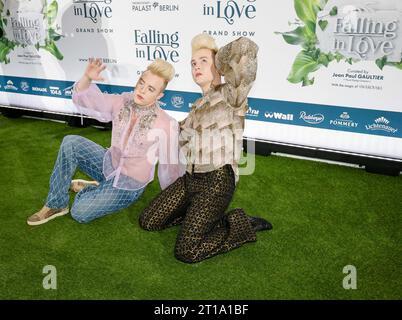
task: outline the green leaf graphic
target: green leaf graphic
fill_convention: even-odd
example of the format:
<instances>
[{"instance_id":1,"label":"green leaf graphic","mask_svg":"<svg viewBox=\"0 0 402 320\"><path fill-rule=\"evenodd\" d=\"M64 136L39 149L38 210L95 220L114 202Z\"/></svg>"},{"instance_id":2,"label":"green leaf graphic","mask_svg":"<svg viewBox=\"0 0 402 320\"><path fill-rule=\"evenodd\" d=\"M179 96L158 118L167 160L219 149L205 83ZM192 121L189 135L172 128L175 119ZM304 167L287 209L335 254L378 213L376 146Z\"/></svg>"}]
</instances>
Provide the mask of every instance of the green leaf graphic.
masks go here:
<instances>
[{"instance_id":1,"label":"green leaf graphic","mask_svg":"<svg viewBox=\"0 0 402 320\"><path fill-rule=\"evenodd\" d=\"M395 67L401 70L402 70L402 60L399 62L386 62L386 65L393 67ZM386 58L385 56L383 59ZM377 61L376 62L377 64Z\"/></svg>"},{"instance_id":2,"label":"green leaf graphic","mask_svg":"<svg viewBox=\"0 0 402 320\"><path fill-rule=\"evenodd\" d=\"M343 59L344 59L344 56L338 52L336 52L334 58L335 56L335 58L338 63Z\"/></svg>"},{"instance_id":3,"label":"green leaf graphic","mask_svg":"<svg viewBox=\"0 0 402 320\"><path fill-rule=\"evenodd\" d=\"M318 62L311 57L305 50L302 50L297 56L294 62L290 73L287 79L289 82L293 83L297 83L301 82L306 79L309 74L317 70L318 70L319 66Z\"/></svg>"},{"instance_id":4,"label":"green leaf graphic","mask_svg":"<svg viewBox=\"0 0 402 320\"><path fill-rule=\"evenodd\" d=\"M299 27L294 30L289 32L281 33L280 33L283 37L285 41L289 44L296 45L301 44L305 42L304 28L303 27Z\"/></svg>"},{"instance_id":5,"label":"green leaf graphic","mask_svg":"<svg viewBox=\"0 0 402 320\"><path fill-rule=\"evenodd\" d=\"M48 24L51 25L52 25L56 18L58 10L58 4L56 0L52 2L48 7L46 15L48 20Z\"/></svg>"},{"instance_id":6,"label":"green leaf graphic","mask_svg":"<svg viewBox=\"0 0 402 320\"><path fill-rule=\"evenodd\" d=\"M401 70L402 70L402 61L399 63L395 63L395 67L396 67Z\"/></svg>"},{"instance_id":7,"label":"green leaf graphic","mask_svg":"<svg viewBox=\"0 0 402 320\"><path fill-rule=\"evenodd\" d=\"M324 20L320 20L318 23L322 31L324 31L326 29L328 25L328 21Z\"/></svg>"},{"instance_id":8,"label":"green leaf graphic","mask_svg":"<svg viewBox=\"0 0 402 320\"><path fill-rule=\"evenodd\" d=\"M336 16L338 13L338 9L335 5L331 10L329 14L331 15L329 16Z\"/></svg>"},{"instance_id":9,"label":"green leaf graphic","mask_svg":"<svg viewBox=\"0 0 402 320\"><path fill-rule=\"evenodd\" d=\"M333 60L331 60L329 55L327 54L321 53L319 56L318 60L316 61L320 64L325 65L323 66L328 67L329 63Z\"/></svg>"},{"instance_id":10,"label":"green leaf graphic","mask_svg":"<svg viewBox=\"0 0 402 320\"><path fill-rule=\"evenodd\" d=\"M7 56L12 48L2 41L0 43L0 62L4 62L7 63Z\"/></svg>"},{"instance_id":11,"label":"green leaf graphic","mask_svg":"<svg viewBox=\"0 0 402 320\"><path fill-rule=\"evenodd\" d=\"M294 0L294 5L296 12L297 15L300 20L307 24L309 22L313 23L314 25L316 24L317 14L320 10L321 1L319 0Z\"/></svg>"},{"instance_id":12,"label":"green leaf graphic","mask_svg":"<svg viewBox=\"0 0 402 320\"><path fill-rule=\"evenodd\" d=\"M318 7L319 5L320 9L319 11L322 11L327 3L328 3L328 0L323 0L319 1Z\"/></svg>"},{"instance_id":13,"label":"green leaf graphic","mask_svg":"<svg viewBox=\"0 0 402 320\"><path fill-rule=\"evenodd\" d=\"M58 60L62 60L64 58L60 51L59 51L57 47L53 41L51 41L47 43L46 46L44 46L40 47L48 51L58 59Z\"/></svg>"},{"instance_id":14,"label":"green leaf graphic","mask_svg":"<svg viewBox=\"0 0 402 320\"><path fill-rule=\"evenodd\" d=\"M302 86L309 86L314 84L314 80L315 80L314 78L308 79L307 77L303 79Z\"/></svg>"},{"instance_id":15,"label":"green leaf graphic","mask_svg":"<svg viewBox=\"0 0 402 320\"><path fill-rule=\"evenodd\" d=\"M50 28L49 31L49 36L50 40L57 41L63 36L59 34L52 28Z\"/></svg>"},{"instance_id":16,"label":"green leaf graphic","mask_svg":"<svg viewBox=\"0 0 402 320\"><path fill-rule=\"evenodd\" d=\"M384 67L387 63L387 58L385 55L384 57L376 60L375 62L378 67L379 67L382 71Z\"/></svg>"},{"instance_id":17,"label":"green leaf graphic","mask_svg":"<svg viewBox=\"0 0 402 320\"><path fill-rule=\"evenodd\" d=\"M314 38L316 37L315 33L316 29L316 23L314 22L309 22L311 21L307 22L306 21L305 29L305 33L308 38Z\"/></svg>"}]
</instances>

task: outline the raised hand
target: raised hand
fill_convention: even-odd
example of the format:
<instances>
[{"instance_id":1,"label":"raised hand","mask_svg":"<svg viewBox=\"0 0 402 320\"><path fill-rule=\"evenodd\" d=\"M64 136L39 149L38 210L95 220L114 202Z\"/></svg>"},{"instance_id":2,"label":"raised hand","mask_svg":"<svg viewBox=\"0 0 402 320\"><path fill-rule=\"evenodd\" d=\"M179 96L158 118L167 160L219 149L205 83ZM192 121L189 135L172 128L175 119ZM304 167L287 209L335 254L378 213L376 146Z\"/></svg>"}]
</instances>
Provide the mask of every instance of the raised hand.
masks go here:
<instances>
[{"instance_id":1,"label":"raised hand","mask_svg":"<svg viewBox=\"0 0 402 320\"><path fill-rule=\"evenodd\" d=\"M90 87L92 80L99 81L104 81L104 79L100 74L106 67L107 66L103 65L101 59L97 58L99 59L90 58L84 74L80 80L76 83L75 88L76 91L82 91Z\"/></svg>"},{"instance_id":2,"label":"raised hand","mask_svg":"<svg viewBox=\"0 0 402 320\"><path fill-rule=\"evenodd\" d=\"M88 80L103 81L104 81L104 78L100 76L100 74L106 67L102 62L100 58L94 59L95 58L90 58L84 74L88 79Z\"/></svg>"}]
</instances>

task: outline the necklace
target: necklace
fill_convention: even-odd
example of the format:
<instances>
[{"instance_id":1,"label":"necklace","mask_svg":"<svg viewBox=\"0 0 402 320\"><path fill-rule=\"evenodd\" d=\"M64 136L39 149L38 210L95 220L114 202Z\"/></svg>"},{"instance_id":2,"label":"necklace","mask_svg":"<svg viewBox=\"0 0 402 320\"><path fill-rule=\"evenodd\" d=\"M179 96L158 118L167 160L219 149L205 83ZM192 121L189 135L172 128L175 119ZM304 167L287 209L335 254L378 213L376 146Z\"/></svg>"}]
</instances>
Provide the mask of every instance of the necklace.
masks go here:
<instances>
[{"instance_id":1,"label":"necklace","mask_svg":"<svg viewBox=\"0 0 402 320\"><path fill-rule=\"evenodd\" d=\"M146 138L148 132L152 127L154 123L157 116L156 109L157 104L156 103L151 106L147 107L141 107L134 103L134 100L131 99L126 102L124 107L127 111L124 112L127 118L130 116L130 108L134 112L137 117L137 120L133 128L134 132L134 140L140 145L142 145Z\"/></svg>"}]
</instances>

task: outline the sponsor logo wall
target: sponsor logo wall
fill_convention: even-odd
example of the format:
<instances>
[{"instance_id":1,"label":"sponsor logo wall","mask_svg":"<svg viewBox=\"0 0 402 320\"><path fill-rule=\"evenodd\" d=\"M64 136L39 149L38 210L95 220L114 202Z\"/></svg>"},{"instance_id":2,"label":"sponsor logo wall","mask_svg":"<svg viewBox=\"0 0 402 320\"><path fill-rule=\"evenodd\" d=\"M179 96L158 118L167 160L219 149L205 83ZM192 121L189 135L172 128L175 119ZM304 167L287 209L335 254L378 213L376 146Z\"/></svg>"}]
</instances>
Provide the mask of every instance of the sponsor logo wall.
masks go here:
<instances>
[{"instance_id":1,"label":"sponsor logo wall","mask_svg":"<svg viewBox=\"0 0 402 320\"><path fill-rule=\"evenodd\" d=\"M273 5L271 1L254 0L188 1L181 0L161 1L109 0L96 1L73 0L0 0L0 103L75 114L77 110L71 101L72 86L81 76L89 57L100 57L106 65L105 82L98 84L103 92L116 93L132 90L140 73L156 58L165 59L174 65L177 75L169 85L162 102L163 107L175 115L188 112L192 102L200 96L200 91L190 78L191 38L202 31L215 37L219 46L242 36L247 36L259 45L259 66L256 83L250 93L246 130L249 137L290 143L289 137L273 129L282 126L288 131L298 128L306 128L304 145L311 145L311 129L318 135L325 136L326 147L352 151L356 147L350 145L344 135L365 141L363 151L369 154L382 154L376 148L377 137L382 137L382 143L390 145L386 155L401 158L402 96L402 2L398 0L285 0Z\"/></svg>"}]
</instances>

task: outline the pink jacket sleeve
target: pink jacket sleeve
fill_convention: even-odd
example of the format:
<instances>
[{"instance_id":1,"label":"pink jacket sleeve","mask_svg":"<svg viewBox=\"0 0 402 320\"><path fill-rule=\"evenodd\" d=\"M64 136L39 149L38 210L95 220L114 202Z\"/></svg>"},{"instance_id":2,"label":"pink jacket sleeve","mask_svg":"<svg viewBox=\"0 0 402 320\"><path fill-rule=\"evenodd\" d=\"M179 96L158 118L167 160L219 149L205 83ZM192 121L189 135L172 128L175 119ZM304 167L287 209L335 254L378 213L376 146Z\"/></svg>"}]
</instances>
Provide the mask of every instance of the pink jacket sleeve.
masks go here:
<instances>
[{"instance_id":1,"label":"pink jacket sleeve","mask_svg":"<svg viewBox=\"0 0 402 320\"><path fill-rule=\"evenodd\" d=\"M88 89L80 91L76 91L76 84L75 82L72 97L72 101L77 107L80 113L93 117L99 121L104 122L108 122L112 121L115 114L122 107L124 103L124 99L125 95L129 95L131 93L116 94L112 94L102 93L98 86L92 82Z\"/></svg>"},{"instance_id":2,"label":"pink jacket sleeve","mask_svg":"<svg viewBox=\"0 0 402 320\"><path fill-rule=\"evenodd\" d=\"M158 150L158 158L159 162L158 169L158 176L160 184L162 190L166 188L180 177L184 175L186 169L184 157L179 150L178 138L179 140L179 127L177 121L170 117L164 129L164 139L160 139L160 144Z\"/></svg>"}]
</instances>

